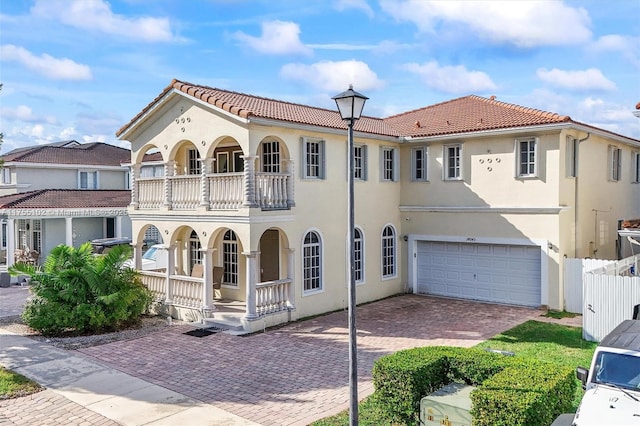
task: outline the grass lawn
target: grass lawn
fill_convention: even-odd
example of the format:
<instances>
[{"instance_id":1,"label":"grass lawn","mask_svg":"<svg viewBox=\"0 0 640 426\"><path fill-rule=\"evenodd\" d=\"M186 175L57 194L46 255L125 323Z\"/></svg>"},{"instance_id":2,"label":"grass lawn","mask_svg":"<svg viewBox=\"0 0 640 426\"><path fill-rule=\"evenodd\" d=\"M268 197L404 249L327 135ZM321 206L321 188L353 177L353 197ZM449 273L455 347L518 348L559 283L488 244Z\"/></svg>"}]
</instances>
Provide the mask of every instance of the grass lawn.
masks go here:
<instances>
[{"instance_id":1,"label":"grass lawn","mask_svg":"<svg viewBox=\"0 0 640 426\"><path fill-rule=\"evenodd\" d=\"M0 400L18 397L28 395L43 390L40 385L21 375L6 369L4 367L0 367Z\"/></svg>"},{"instance_id":2,"label":"grass lawn","mask_svg":"<svg viewBox=\"0 0 640 426\"><path fill-rule=\"evenodd\" d=\"M582 329L578 327L572 327L536 321L528 321L475 346L479 348L489 348L513 352L517 356L530 357L573 367L581 366L589 368L597 343L584 341L582 337ZM362 401L359 406L359 424L364 426L371 425L390 425L389 421L385 420L380 413L373 399L369 397ZM313 423L313 426L341 426L349 424L348 410L335 416L323 419ZM582 389L579 385L573 403L574 412L577 407L582 396Z\"/></svg>"}]
</instances>

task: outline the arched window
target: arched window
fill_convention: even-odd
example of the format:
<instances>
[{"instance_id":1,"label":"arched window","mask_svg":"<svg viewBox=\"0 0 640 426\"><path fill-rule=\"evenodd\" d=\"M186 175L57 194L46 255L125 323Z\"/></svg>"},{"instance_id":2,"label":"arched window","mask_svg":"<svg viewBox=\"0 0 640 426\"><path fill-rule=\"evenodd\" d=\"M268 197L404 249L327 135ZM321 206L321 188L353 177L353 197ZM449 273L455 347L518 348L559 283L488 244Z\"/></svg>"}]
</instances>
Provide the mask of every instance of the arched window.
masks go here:
<instances>
[{"instance_id":1,"label":"arched window","mask_svg":"<svg viewBox=\"0 0 640 426\"><path fill-rule=\"evenodd\" d=\"M189 263L190 271L193 269L194 265L202 263L202 259L201 244L198 236L196 232L192 231L189 238Z\"/></svg>"},{"instance_id":2,"label":"arched window","mask_svg":"<svg viewBox=\"0 0 640 426\"><path fill-rule=\"evenodd\" d=\"M233 230L229 230L224 234L223 241L223 265L224 269L223 282L225 285L238 286L238 248L236 235Z\"/></svg>"},{"instance_id":3,"label":"arched window","mask_svg":"<svg viewBox=\"0 0 640 426\"><path fill-rule=\"evenodd\" d=\"M354 232L354 273L356 282L364 282L364 246L363 236L361 230L355 227Z\"/></svg>"},{"instance_id":4,"label":"arched window","mask_svg":"<svg viewBox=\"0 0 640 426\"><path fill-rule=\"evenodd\" d=\"M383 278L392 277L396 275L396 246L395 231L393 227L389 225L384 228L382 235L382 272Z\"/></svg>"},{"instance_id":5,"label":"arched window","mask_svg":"<svg viewBox=\"0 0 640 426\"><path fill-rule=\"evenodd\" d=\"M312 292L322 289L321 265L322 265L321 241L317 232L311 231L305 235L302 249L303 263L303 288L304 292Z\"/></svg>"},{"instance_id":6,"label":"arched window","mask_svg":"<svg viewBox=\"0 0 640 426\"><path fill-rule=\"evenodd\" d=\"M262 150L262 171L269 173L280 173L280 158L279 141L266 141L261 144Z\"/></svg>"}]
</instances>

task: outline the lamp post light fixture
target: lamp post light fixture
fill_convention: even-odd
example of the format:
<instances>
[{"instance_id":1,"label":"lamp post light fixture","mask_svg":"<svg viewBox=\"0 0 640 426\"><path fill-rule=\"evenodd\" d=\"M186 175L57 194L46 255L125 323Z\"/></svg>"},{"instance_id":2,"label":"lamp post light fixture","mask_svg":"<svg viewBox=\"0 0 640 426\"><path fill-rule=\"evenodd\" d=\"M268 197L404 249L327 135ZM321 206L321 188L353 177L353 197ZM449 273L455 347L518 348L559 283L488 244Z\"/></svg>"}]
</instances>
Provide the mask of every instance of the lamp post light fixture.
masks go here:
<instances>
[{"instance_id":1,"label":"lamp post light fixture","mask_svg":"<svg viewBox=\"0 0 640 426\"><path fill-rule=\"evenodd\" d=\"M349 324L349 386L350 394L349 417L351 426L356 426L358 422L357 361L356 326L356 296L355 273L355 243L354 239L355 229L354 186L355 161L353 137L353 126L360 117L365 103L368 98L360 93L354 91L352 85L349 85L349 89L333 97L336 103L342 119L348 123L348 161L349 165L348 192L348 215L349 265L348 310Z\"/></svg>"}]
</instances>

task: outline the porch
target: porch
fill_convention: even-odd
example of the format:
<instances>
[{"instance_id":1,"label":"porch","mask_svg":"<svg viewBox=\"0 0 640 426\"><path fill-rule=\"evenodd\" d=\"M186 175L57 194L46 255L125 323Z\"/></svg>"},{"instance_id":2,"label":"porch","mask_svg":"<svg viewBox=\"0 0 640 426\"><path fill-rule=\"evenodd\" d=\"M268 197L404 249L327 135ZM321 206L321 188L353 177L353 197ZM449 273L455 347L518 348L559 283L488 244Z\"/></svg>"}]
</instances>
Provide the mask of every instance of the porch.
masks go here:
<instances>
[{"instance_id":1,"label":"porch","mask_svg":"<svg viewBox=\"0 0 640 426\"><path fill-rule=\"evenodd\" d=\"M288 278L273 281L261 282L248 286L246 301L236 300L224 297L225 288L214 289L213 283L206 284L206 277L202 278L151 271L139 271L143 284L152 292L156 313L191 322L200 322L207 326L215 326L226 329L235 334L244 334L291 321L291 312L295 310L292 294L292 280Z\"/></svg>"}]
</instances>

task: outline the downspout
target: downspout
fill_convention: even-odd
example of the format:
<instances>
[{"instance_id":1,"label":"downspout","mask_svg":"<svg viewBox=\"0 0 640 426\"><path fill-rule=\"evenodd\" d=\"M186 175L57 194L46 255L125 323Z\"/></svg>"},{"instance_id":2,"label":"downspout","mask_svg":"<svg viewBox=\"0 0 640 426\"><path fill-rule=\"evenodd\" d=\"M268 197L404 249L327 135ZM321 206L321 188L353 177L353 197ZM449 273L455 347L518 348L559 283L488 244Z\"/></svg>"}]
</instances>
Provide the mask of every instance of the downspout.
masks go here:
<instances>
[{"instance_id":1,"label":"downspout","mask_svg":"<svg viewBox=\"0 0 640 426\"><path fill-rule=\"evenodd\" d=\"M577 140L573 152L573 159L575 179L574 186L575 186L574 191L574 258L578 258L578 205L579 175L578 171L579 159L579 147L582 142L584 142L590 138L590 133L587 133L587 137Z\"/></svg>"}]
</instances>

